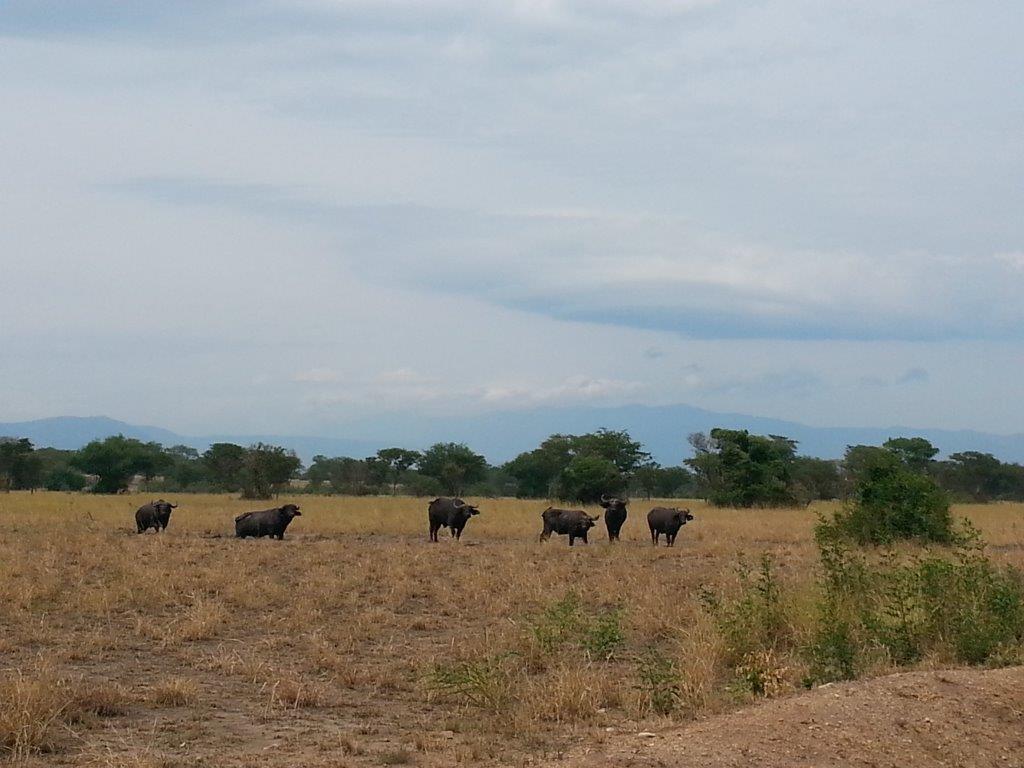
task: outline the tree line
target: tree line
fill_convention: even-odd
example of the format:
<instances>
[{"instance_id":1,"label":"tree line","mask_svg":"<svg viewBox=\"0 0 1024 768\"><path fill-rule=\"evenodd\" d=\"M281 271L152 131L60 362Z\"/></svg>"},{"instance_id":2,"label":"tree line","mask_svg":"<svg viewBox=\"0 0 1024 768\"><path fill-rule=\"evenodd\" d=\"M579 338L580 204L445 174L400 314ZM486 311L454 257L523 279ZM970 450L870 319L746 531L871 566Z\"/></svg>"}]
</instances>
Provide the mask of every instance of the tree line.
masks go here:
<instances>
[{"instance_id":1,"label":"tree line","mask_svg":"<svg viewBox=\"0 0 1024 768\"><path fill-rule=\"evenodd\" d=\"M438 443L421 452L392 446L366 458L315 456L307 467L288 448L260 443L247 446L217 442L201 453L188 445L164 446L119 435L91 442L76 452L34 447L28 439L0 438L0 490L37 489L118 493L140 478L145 489L156 492L229 492L248 498L268 498L283 491L358 495L381 494L505 496L561 499L584 503L596 502L603 493L639 497L699 497L721 506L748 507L793 506L817 500L851 498L865 473L886 465L928 479L954 499L969 501L1024 500L1024 466L1002 462L991 454L968 451L937 460L938 449L921 437L896 437L879 446L850 445L840 461L797 455L797 442L784 436L752 434L745 430L717 429L688 436L693 455L676 466L662 466L626 431L603 429L582 435L553 434L534 448L501 465L492 465L463 443Z\"/></svg>"}]
</instances>

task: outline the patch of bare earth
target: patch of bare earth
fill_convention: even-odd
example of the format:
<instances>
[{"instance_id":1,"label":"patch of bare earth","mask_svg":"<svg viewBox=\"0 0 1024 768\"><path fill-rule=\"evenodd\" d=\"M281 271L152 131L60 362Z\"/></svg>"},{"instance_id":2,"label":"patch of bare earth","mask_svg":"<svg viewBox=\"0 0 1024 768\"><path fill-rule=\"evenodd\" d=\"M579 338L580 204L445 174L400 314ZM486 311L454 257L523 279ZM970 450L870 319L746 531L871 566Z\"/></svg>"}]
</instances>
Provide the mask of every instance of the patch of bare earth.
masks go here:
<instances>
[{"instance_id":1,"label":"patch of bare earth","mask_svg":"<svg viewBox=\"0 0 1024 768\"><path fill-rule=\"evenodd\" d=\"M1024 666L994 670L957 670L902 673L864 681L824 686L807 693L765 703L670 730L613 735L598 747L581 746L553 766L569 766L651 768L665 766L796 768L854 767L913 768L926 766L1001 767L1024 767Z\"/></svg>"}]
</instances>

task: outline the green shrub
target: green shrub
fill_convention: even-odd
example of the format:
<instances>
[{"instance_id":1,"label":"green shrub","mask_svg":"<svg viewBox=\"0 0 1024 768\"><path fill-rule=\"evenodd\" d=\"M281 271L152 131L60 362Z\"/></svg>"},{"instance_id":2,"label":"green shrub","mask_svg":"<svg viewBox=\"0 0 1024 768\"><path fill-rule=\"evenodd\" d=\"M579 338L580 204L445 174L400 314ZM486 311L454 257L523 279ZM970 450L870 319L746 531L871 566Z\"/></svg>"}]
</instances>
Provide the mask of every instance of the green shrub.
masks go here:
<instances>
[{"instance_id":1,"label":"green shrub","mask_svg":"<svg viewBox=\"0 0 1024 768\"><path fill-rule=\"evenodd\" d=\"M530 622L528 626L533 639L544 653L552 653L568 645L580 647L586 651L594 658L604 661L610 660L626 640L621 625L621 610L615 608L597 612L588 612L576 592L569 592L565 597L551 604Z\"/></svg>"},{"instance_id":2,"label":"green shrub","mask_svg":"<svg viewBox=\"0 0 1024 768\"><path fill-rule=\"evenodd\" d=\"M907 665L931 654L960 663L975 664L1011 664L1019 658L1024 637L1024 579L1016 569L996 567L984 554L976 533L968 527L951 551L925 551L901 557L892 551L875 560L868 560L863 552L856 552L833 525L825 523L818 526L817 536L822 566L822 590L815 632L805 651L810 665L809 683L855 678L866 656L882 652L894 664Z\"/></svg>"},{"instance_id":3,"label":"green shrub","mask_svg":"<svg viewBox=\"0 0 1024 768\"><path fill-rule=\"evenodd\" d=\"M909 539L946 544L954 543L956 539L948 498L943 490L929 477L913 473L900 466L873 466L858 480L853 497L842 510L835 515L834 523L840 531L862 544L887 544L899 539Z\"/></svg>"},{"instance_id":4,"label":"green shrub","mask_svg":"<svg viewBox=\"0 0 1024 768\"><path fill-rule=\"evenodd\" d=\"M705 608L712 613L726 641L726 648L729 660L734 664L738 664L751 653L767 649L773 649L785 643L788 631L788 625L782 600L781 588L776 575L772 556L766 553L762 556L757 572L753 573L742 560L737 568L741 583L739 595L725 601L707 590L703 592L701 598Z\"/></svg>"},{"instance_id":5,"label":"green shrub","mask_svg":"<svg viewBox=\"0 0 1024 768\"><path fill-rule=\"evenodd\" d=\"M649 710L660 715L668 715L677 708L681 700L681 677L675 663L652 648L635 659L635 671L637 679L637 688L643 697L644 703Z\"/></svg>"},{"instance_id":6,"label":"green shrub","mask_svg":"<svg viewBox=\"0 0 1024 768\"><path fill-rule=\"evenodd\" d=\"M437 664L427 675L425 681L427 689L433 693L439 693L463 705L469 705L493 712L503 711L510 702L514 675L509 663L510 653L478 660L462 661L446 664Z\"/></svg>"}]
</instances>

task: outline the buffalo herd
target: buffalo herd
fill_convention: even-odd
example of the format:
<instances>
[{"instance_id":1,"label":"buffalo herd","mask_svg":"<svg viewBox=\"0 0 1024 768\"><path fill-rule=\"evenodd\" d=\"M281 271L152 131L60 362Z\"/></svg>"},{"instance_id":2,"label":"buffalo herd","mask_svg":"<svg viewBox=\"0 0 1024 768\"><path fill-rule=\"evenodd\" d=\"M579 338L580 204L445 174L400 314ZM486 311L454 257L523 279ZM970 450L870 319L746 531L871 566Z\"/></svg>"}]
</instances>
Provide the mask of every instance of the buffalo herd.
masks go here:
<instances>
[{"instance_id":1,"label":"buffalo herd","mask_svg":"<svg viewBox=\"0 0 1024 768\"><path fill-rule=\"evenodd\" d=\"M235 518L235 536L240 538L269 536L283 541L285 531L294 518L302 515L296 504L286 504L275 508L244 513ZM438 497L428 503L429 541L437 542L439 528L448 527L454 539L459 540L468 521L480 513L478 507L467 503L461 498ZM552 533L567 536L570 548L578 539L588 544L588 532L599 520L598 516L591 516L583 510L548 507L541 514L543 528L539 541L547 541ZM661 535L665 534L666 546L673 547L680 528L695 518L689 509L654 507L646 516L653 546L657 546ZM172 510L178 506L162 499L141 506L134 514L139 535L152 528L159 532L167 528ZM604 516L609 542L618 542L621 530L627 518L627 499L602 495L599 503L605 509Z\"/></svg>"}]
</instances>

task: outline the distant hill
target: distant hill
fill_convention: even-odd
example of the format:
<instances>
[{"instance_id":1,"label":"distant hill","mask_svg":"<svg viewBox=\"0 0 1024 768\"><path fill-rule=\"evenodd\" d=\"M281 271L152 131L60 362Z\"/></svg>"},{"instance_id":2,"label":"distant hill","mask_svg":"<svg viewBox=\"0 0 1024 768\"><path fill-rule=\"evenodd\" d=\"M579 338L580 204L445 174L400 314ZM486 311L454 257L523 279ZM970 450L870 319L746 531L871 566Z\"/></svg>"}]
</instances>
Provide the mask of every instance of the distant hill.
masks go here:
<instances>
[{"instance_id":1,"label":"distant hill","mask_svg":"<svg viewBox=\"0 0 1024 768\"><path fill-rule=\"evenodd\" d=\"M535 447L552 433L583 433L600 428L627 429L662 464L674 464L690 454L686 439L691 432L705 432L714 427L745 428L755 433L784 435L798 441L801 454L838 459L849 444L878 444L894 436L923 436L947 454L970 449L990 453L1005 461L1024 462L1024 434L1002 435L981 432L902 427L814 427L794 422L740 414L713 412L685 405L651 406L634 405L611 408L570 407L498 412L442 418L412 413L396 413L355 422L344 428L345 437L219 434L200 436L181 435L159 427L134 425L104 417L60 417L13 423L0 423L0 436L28 437L36 445L75 450L93 439L119 434L166 445L183 444L203 450L214 442L232 442L245 445L260 441L292 448L307 464L314 455L366 457L381 448L395 445L420 449L439 441L465 442L497 464Z\"/></svg>"}]
</instances>

